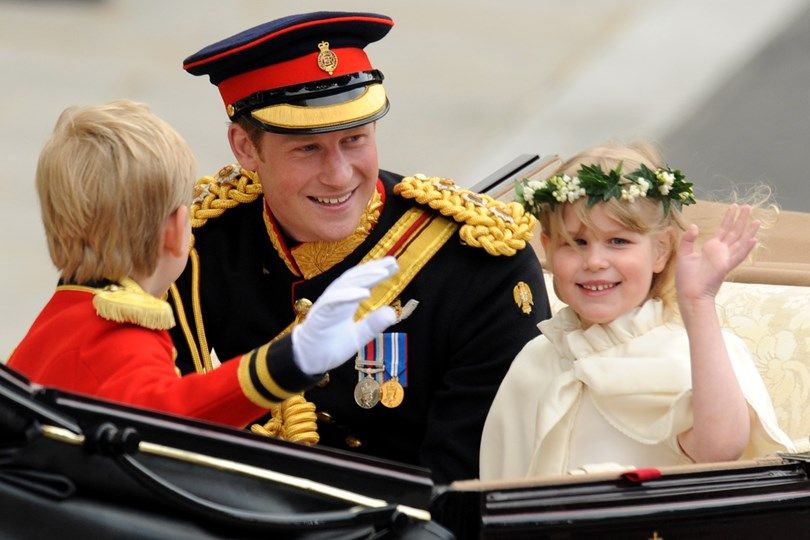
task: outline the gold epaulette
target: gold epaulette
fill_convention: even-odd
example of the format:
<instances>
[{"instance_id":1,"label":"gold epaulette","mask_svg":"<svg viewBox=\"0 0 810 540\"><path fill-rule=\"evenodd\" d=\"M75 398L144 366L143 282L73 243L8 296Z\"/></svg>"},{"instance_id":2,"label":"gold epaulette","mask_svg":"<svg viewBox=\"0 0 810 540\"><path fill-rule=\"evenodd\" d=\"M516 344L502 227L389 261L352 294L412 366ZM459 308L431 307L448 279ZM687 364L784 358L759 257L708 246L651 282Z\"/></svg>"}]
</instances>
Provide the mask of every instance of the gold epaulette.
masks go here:
<instances>
[{"instance_id":1,"label":"gold epaulette","mask_svg":"<svg viewBox=\"0 0 810 540\"><path fill-rule=\"evenodd\" d=\"M262 188L256 173L242 168L236 164L223 166L214 176L204 176L197 181L194 187L194 197L191 207L191 223L193 228L201 227L211 218L219 217L228 209L236 206L241 203L247 203L255 201L262 193Z\"/></svg>"},{"instance_id":2,"label":"gold epaulette","mask_svg":"<svg viewBox=\"0 0 810 540\"><path fill-rule=\"evenodd\" d=\"M175 322L170 305L165 301L148 294L133 280L129 278L122 278L118 284L113 284L103 288L94 290L93 304L98 315L102 318L121 323L129 323L155 330L165 330L174 326Z\"/></svg>"},{"instance_id":3,"label":"gold epaulette","mask_svg":"<svg viewBox=\"0 0 810 540\"><path fill-rule=\"evenodd\" d=\"M438 177L429 177L420 174L403 178L394 188L394 193L436 210L462 224L459 230L460 237L466 244L485 249L489 254L511 256L523 249L531 238L536 221L532 215L527 213L519 203L514 202L508 203L497 200L487 195L479 194L458 186L450 179Z\"/></svg>"}]
</instances>

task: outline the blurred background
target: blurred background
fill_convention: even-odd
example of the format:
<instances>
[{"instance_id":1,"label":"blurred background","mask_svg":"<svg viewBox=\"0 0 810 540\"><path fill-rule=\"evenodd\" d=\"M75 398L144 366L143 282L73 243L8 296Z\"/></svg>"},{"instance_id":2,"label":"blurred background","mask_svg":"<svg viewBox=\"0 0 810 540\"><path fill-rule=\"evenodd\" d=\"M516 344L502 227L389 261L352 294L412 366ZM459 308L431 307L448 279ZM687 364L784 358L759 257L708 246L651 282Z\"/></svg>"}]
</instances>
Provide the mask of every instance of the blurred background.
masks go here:
<instances>
[{"instance_id":1,"label":"blurred background","mask_svg":"<svg viewBox=\"0 0 810 540\"><path fill-rule=\"evenodd\" d=\"M761 181L773 185L776 199L784 209L810 211L810 191L804 172L810 147L810 0L774 0L742 3L732 0L506 0L499 2L440 0L343 0L301 0L291 3L250 0L0 0L0 298L0 360L5 360L51 294L58 276L48 257L33 181L38 153L61 110L73 104L95 104L122 97L142 101L177 128L198 156L199 174L209 174L233 160L225 137L227 121L217 90L204 78L190 76L181 69L182 59L206 45L244 29L293 12L336 10L381 12L394 18L396 25L387 37L367 49L374 65L383 71L392 109L378 126L381 167L405 174L421 173L451 177L469 187L522 153L567 155L605 140L649 139L659 144L668 163L687 172L701 194L723 193Z\"/></svg>"}]
</instances>

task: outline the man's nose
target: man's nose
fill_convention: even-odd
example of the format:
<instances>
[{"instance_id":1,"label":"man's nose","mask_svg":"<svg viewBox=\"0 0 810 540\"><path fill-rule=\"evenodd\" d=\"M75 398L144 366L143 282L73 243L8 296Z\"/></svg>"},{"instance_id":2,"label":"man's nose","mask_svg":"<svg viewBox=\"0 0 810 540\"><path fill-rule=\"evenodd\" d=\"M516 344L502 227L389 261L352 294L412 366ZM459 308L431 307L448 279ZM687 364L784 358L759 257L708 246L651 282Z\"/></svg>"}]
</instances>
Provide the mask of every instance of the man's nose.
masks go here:
<instances>
[{"instance_id":1,"label":"man's nose","mask_svg":"<svg viewBox=\"0 0 810 540\"><path fill-rule=\"evenodd\" d=\"M349 161L341 149L333 149L326 153L321 178L321 182L327 185L334 186L345 186L352 179L352 168Z\"/></svg>"}]
</instances>

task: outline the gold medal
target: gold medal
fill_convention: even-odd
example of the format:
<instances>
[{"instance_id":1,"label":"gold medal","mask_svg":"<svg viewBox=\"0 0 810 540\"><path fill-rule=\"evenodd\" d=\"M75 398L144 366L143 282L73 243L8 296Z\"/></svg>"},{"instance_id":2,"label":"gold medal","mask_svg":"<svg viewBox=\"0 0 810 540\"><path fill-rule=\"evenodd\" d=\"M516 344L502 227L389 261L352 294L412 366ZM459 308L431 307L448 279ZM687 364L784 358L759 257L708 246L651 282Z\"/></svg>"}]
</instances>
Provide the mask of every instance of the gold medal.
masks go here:
<instances>
[{"instance_id":1,"label":"gold medal","mask_svg":"<svg viewBox=\"0 0 810 540\"><path fill-rule=\"evenodd\" d=\"M380 385L373 377L364 377L356 384L354 392L354 397L357 404L364 409L372 409L380 400L381 396Z\"/></svg>"},{"instance_id":2,"label":"gold medal","mask_svg":"<svg viewBox=\"0 0 810 540\"><path fill-rule=\"evenodd\" d=\"M404 390L402 386L395 377L382 384L381 389L381 396L380 401L385 407L394 408L400 405L404 398Z\"/></svg>"}]
</instances>

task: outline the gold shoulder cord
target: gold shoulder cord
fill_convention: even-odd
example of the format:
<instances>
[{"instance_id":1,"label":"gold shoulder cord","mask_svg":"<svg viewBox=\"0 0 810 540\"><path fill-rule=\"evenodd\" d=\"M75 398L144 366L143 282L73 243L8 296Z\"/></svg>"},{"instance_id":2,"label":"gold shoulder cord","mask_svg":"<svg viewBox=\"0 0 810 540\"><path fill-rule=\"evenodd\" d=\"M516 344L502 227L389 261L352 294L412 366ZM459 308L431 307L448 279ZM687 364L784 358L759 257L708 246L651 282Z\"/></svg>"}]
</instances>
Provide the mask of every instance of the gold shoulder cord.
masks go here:
<instances>
[{"instance_id":1,"label":"gold shoulder cord","mask_svg":"<svg viewBox=\"0 0 810 540\"><path fill-rule=\"evenodd\" d=\"M307 401L302 394L297 394L270 408L272 417L265 425L253 424L250 428L251 432L262 435L305 444L313 445L320 441L317 431L317 417L315 413L316 409L314 403Z\"/></svg>"},{"instance_id":2,"label":"gold shoulder cord","mask_svg":"<svg viewBox=\"0 0 810 540\"><path fill-rule=\"evenodd\" d=\"M263 425L254 423L250 427L250 431L257 434L312 445L317 444L320 439L317 430L317 418L315 404L304 399L303 392L286 399L279 404L270 407L271 419ZM306 316L312 304L309 300L299 299L295 304L296 315L294 321L267 344L268 348L280 339L290 333L293 327L301 323Z\"/></svg>"},{"instance_id":3,"label":"gold shoulder cord","mask_svg":"<svg viewBox=\"0 0 810 540\"><path fill-rule=\"evenodd\" d=\"M261 185L255 172L243 169L236 165L224 166L215 176L206 176L197 181L194 191L195 197L191 206L191 223L193 228L203 227L209 219L221 216L226 210L239 204L254 202L262 193ZM306 444L316 444L319 439L316 422L315 406L299 393L270 408L272 419L264 426L254 424L250 429L255 433ZM189 348L196 372L201 373L211 371L213 367L205 333L200 297L200 259L192 240L192 247L189 254L189 262L191 266L191 307L197 331L196 341L191 330L180 294L175 284L171 285L170 292L174 301L180 326ZM287 332L283 332L272 341L276 341Z\"/></svg>"},{"instance_id":4,"label":"gold shoulder cord","mask_svg":"<svg viewBox=\"0 0 810 540\"><path fill-rule=\"evenodd\" d=\"M402 179L394 188L394 193L432 208L462 224L459 230L459 234L462 240L469 245L482 248L492 255L512 256L525 247L527 241L531 239L536 220L518 202L506 203L485 195L476 193L458 186L450 179L438 177L427 177L423 175L414 175Z\"/></svg>"},{"instance_id":5,"label":"gold shoulder cord","mask_svg":"<svg viewBox=\"0 0 810 540\"><path fill-rule=\"evenodd\" d=\"M176 309L178 321L186 340L197 373L204 373L213 369L212 364L207 346L201 313L199 295L199 257L193 245L189 252L189 256L192 273L192 310L194 317L200 346L198 346L190 329L183 304L176 284L172 283L170 290Z\"/></svg>"},{"instance_id":6,"label":"gold shoulder cord","mask_svg":"<svg viewBox=\"0 0 810 540\"><path fill-rule=\"evenodd\" d=\"M191 223L193 228L203 227L209 219L221 216L226 210L241 204L255 201L262 193L260 182L256 173L242 168L237 165L227 165L218 171L217 175L201 177L194 186L194 198L191 205ZM205 334L200 298L200 265L199 256L193 244L188 257L192 273L191 307L197 331L197 340L192 334L178 289L173 283L170 291L175 304L180 326L187 342L196 372L203 373L213 370L213 365Z\"/></svg>"},{"instance_id":7,"label":"gold shoulder cord","mask_svg":"<svg viewBox=\"0 0 810 540\"><path fill-rule=\"evenodd\" d=\"M199 179L194 187L194 197L190 210L192 228L198 228L204 225L209 219L219 217L228 209L235 207L240 204L253 202L262 194L262 190L257 173L241 168L237 165L226 165L214 176L206 176Z\"/></svg>"}]
</instances>

